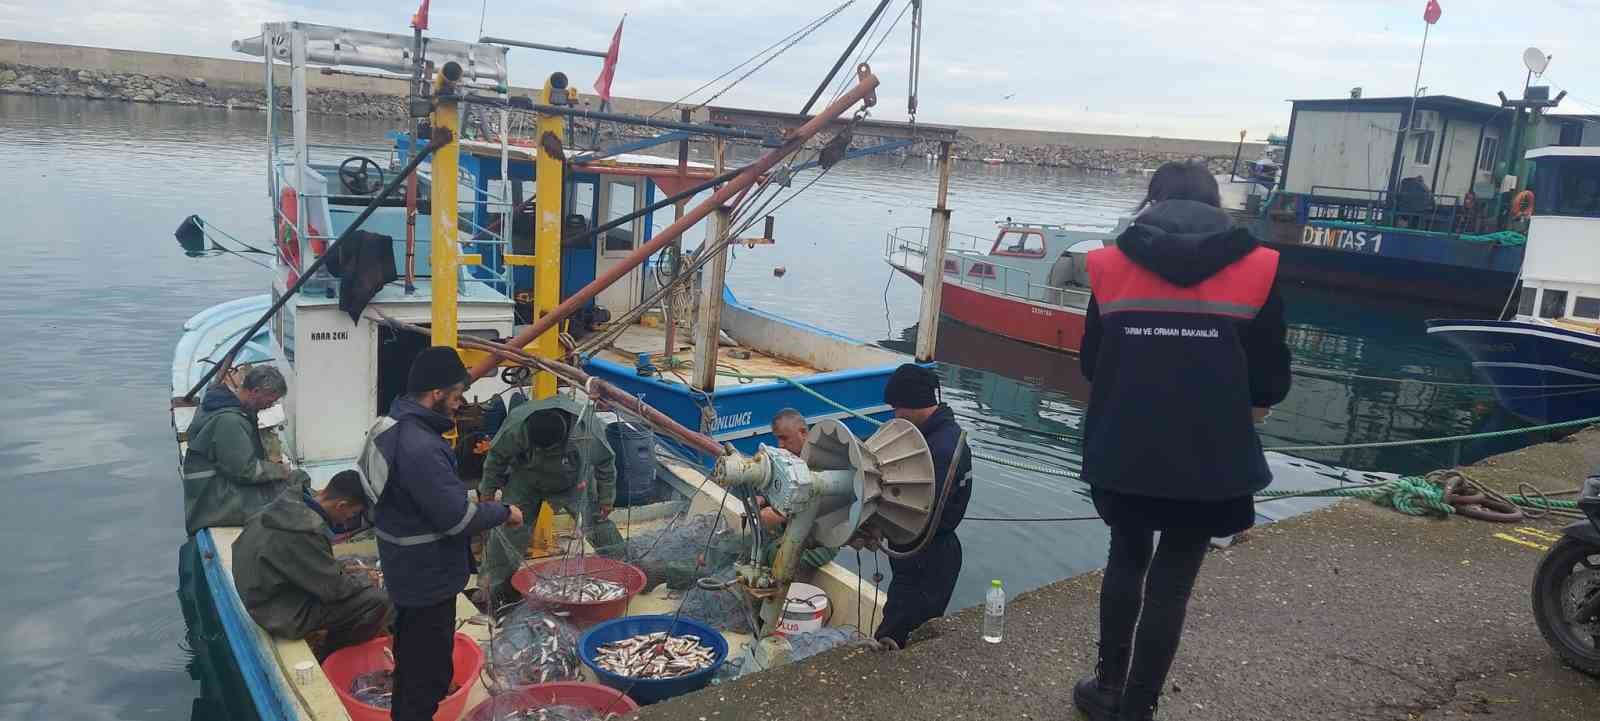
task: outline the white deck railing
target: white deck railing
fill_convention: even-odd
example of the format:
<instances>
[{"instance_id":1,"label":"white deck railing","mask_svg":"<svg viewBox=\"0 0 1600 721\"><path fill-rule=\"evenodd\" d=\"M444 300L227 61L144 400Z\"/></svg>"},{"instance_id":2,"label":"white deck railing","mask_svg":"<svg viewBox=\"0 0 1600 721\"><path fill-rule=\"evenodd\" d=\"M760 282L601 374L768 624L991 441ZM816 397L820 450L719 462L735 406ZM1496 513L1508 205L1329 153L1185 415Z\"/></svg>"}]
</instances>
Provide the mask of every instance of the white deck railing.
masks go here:
<instances>
[{"instance_id":1,"label":"white deck railing","mask_svg":"<svg viewBox=\"0 0 1600 721\"><path fill-rule=\"evenodd\" d=\"M1087 306L1090 294L1087 290L1058 287L1035 281L1029 271L994 261L988 254L994 240L951 231L945 261L945 281L1025 300L1082 309ZM893 265L915 270L924 268L928 244L926 227L902 226L889 231L885 241L885 258Z\"/></svg>"}]
</instances>

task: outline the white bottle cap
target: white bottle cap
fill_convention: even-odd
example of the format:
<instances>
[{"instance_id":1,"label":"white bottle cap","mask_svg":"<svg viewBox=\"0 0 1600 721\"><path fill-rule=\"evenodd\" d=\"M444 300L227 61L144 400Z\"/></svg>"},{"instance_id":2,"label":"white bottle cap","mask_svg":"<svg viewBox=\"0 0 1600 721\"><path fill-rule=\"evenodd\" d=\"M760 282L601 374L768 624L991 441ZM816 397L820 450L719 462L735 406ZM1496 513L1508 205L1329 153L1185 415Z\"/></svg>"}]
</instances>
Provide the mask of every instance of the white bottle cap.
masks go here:
<instances>
[{"instance_id":1,"label":"white bottle cap","mask_svg":"<svg viewBox=\"0 0 1600 721\"><path fill-rule=\"evenodd\" d=\"M314 680L316 665L312 660L297 662L293 668L295 678L297 683L303 685L309 684Z\"/></svg>"}]
</instances>

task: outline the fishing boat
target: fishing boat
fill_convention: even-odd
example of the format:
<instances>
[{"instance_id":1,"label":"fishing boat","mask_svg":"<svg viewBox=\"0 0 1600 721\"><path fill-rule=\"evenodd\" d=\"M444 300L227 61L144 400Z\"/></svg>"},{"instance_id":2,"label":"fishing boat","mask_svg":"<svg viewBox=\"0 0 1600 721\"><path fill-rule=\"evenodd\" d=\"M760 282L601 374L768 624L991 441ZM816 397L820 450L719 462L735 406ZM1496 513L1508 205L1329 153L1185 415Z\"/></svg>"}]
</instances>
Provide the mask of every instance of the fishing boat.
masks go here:
<instances>
[{"instance_id":1,"label":"fishing boat","mask_svg":"<svg viewBox=\"0 0 1600 721\"><path fill-rule=\"evenodd\" d=\"M233 49L262 59L268 102L267 187L277 251L263 294L218 303L186 321L173 354L171 415L180 470L189 426L205 390L256 364L272 364L288 378L289 395L258 418L264 438L319 489L337 472L354 467L367 430L401 391L411 359L430 344L456 348L478 377L468 393L469 407L451 434L463 473L470 476L487 444L485 413L505 393L570 394L583 403L605 404L599 418L654 428L654 469L672 504L721 516L735 528L751 511L718 484L737 469L757 477L783 457L759 448L772 412L792 405L818 425L814 441L875 490L898 467L906 498L867 496L860 482L787 497L802 505L855 494L811 515L834 536L892 512L902 521L921 517L907 504L931 500L931 461L920 471L919 434L904 421L889 422L871 447L859 443L883 416L882 387L891 370L911 358L739 304L723 284L731 204L808 139L855 106L870 107L877 78L862 64L847 92L776 137L756 131L592 112L579 107L563 73L551 73L530 103L510 103L506 44L423 38L426 16L410 36L296 22L270 22ZM304 641L273 638L250 619L234 586L232 544L241 529L215 526L196 533L183 565L215 617L256 717L264 719L348 719L350 715ZM313 144L307 129L306 73L316 66L329 71L411 73L411 107L427 110L417 128L366 148ZM750 165L729 171L688 162L682 145L678 162L631 154L629 148L581 149L565 144L568 117L668 128L682 136L760 138L772 148ZM650 293L643 262L708 215L713 229L694 260L659 284L698 295L682 346L646 320ZM833 622L870 632L882 614L883 595L848 569L829 563L808 580L829 596ZM781 612L798 547L740 569L739 583L763 590L760 621L767 630ZM696 188L715 192L653 238L648 210L658 189L686 202ZM627 537L660 527L662 515L645 507L614 516ZM289 136L280 142L274 75L289 73ZM487 629L478 610L464 594L456 601L464 632L481 641ZM472 105L501 117L499 138L473 137ZM678 602L663 593L634 597L630 613L672 612ZM514 143L504 118L516 111L532 112L534 135ZM790 484L809 473L802 463L786 472ZM488 693L474 681L471 704ZM337 554L371 549L342 543ZM759 453L729 455L727 444ZM873 460L886 447L898 455Z\"/></svg>"},{"instance_id":2,"label":"fishing boat","mask_svg":"<svg viewBox=\"0 0 1600 721\"><path fill-rule=\"evenodd\" d=\"M1258 203L1255 230L1264 243L1280 253L1279 278L1307 284L1498 311L1514 288L1523 259L1525 238L1509 202L1519 183L1514 163L1501 162L1518 145L1526 107L1545 107L1531 98L1540 88L1530 88L1530 98L1505 107L1449 96L1293 100L1282 168L1275 189Z\"/></svg>"},{"instance_id":3,"label":"fishing boat","mask_svg":"<svg viewBox=\"0 0 1600 721\"><path fill-rule=\"evenodd\" d=\"M1600 148L1555 146L1532 150L1524 156L1536 165L1532 189L1535 198L1514 318L1507 320L1441 319L1428 321L1428 333L1446 339L1470 357L1474 368L1486 382L1494 385L1497 398L1506 409L1533 423L1559 422L1600 416L1600 242Z\"/></svg>"},{"instance_id":4,"label":"fishing boat","mask_svg":"<svg viewBox=\"0 0 1600 721\"><path fill-rule=\"evenodd\" d=\"M1001 222L993 239L951 232L943 253L940 313L955 321L997 335L1049 349L1076 353L1080 348L1090 293L1086 262L1087 253L1102 246L1111 233L1061 226L1008 221ZM925 285L932 235L928 227L904 226L890 231L885 238L884 259L893 269Z\"/></svg>"}]
</instances>

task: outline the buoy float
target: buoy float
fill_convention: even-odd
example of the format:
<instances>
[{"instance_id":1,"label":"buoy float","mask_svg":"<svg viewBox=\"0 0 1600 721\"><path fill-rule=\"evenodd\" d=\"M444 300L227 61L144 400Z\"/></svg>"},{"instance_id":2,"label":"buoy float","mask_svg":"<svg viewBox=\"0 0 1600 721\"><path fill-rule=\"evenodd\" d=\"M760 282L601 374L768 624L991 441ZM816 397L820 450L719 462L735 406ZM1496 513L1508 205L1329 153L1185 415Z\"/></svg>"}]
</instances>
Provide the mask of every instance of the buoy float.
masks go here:
<instances>
[{"instance_id":1,"label":"buoy float","mask_svg":"<svg viewBox=\"0 0 1600 721\"><path fill-rule=\"evenodd\" d=\"M1530 217L1533 213L1535 198L1534 193L1530 190L1523 190L1514 196L1511 206L1511 213L1514 217L1525 218Z\"/></svg>"}]
</instances>

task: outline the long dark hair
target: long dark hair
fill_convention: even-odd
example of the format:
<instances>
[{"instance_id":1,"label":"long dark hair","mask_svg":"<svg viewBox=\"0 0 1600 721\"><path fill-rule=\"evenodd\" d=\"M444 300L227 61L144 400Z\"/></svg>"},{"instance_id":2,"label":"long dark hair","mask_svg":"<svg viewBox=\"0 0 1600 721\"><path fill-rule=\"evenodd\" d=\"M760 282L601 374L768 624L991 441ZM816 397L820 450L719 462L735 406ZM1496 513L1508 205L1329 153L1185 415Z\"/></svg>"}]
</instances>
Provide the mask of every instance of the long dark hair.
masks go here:
<instances>
[{"instance_id":1,"label":"long dark hair","mask_svg":"<svg viewBox=\"0 0 1600 721\"><path fill-rule=\"evenodd\" d=\"M1167 200L1189 200L1203 203L1220 208L1220 193L1216 180L1206 165L1199 161L1171 161L1160 166L1151 177L1146 196L1134 212L1140 212L1149 206Z\"/></svg>"}]
</instances>

